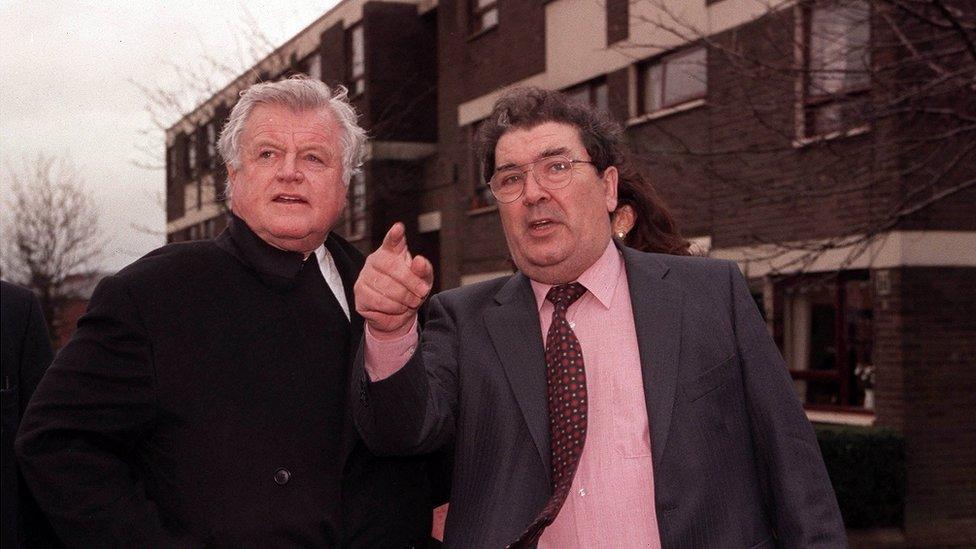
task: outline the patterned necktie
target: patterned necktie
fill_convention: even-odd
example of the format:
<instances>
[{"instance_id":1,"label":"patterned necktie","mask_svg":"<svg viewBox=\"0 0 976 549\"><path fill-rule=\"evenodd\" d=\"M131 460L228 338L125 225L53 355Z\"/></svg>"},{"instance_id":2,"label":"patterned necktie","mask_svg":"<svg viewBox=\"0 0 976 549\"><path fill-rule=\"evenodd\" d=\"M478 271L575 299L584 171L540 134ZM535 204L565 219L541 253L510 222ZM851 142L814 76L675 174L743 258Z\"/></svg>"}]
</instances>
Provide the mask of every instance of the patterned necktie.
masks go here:
<instances>
[{"instance_id":1,"label":"patterned necktie","mask_svg":"<svg viewBox=\"0 0 976 549\"><path fill-rule=\"evenodd\" d=\"M552 494L542 511L522 535L508 547L516 548L529 547L536 543L544 530L554 521L566 499L584 447L587 424L587 402L585 373L580 343L566 318L567 308L587 291L579 282L552 287L545 298L554 304L551 326L547 335L545 353L548 383L548 392L552 478Z\"/></svg>"}]
</instances>

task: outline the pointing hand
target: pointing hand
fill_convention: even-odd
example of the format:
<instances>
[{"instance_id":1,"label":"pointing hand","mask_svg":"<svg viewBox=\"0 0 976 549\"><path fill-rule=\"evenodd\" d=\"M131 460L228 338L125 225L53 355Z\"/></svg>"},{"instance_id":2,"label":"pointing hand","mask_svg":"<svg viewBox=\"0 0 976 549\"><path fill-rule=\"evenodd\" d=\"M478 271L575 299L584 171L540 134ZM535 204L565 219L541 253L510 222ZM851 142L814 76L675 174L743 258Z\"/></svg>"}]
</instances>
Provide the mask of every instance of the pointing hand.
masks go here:
<instances>
[{"instance_id":1,"label":"pointing hand","mask_svg":"<svg viewBox=\"0 0 976 549\"><path fill-rule=\"evenodd\" d=\"M411 256L407 244L404 224L397 222L388 231L380 247L367 257L365 264L354 287L356 309L366 322L375 337L389 339L399 337L410 329L417 314L417 310L429 293L433 283L433 266L424 256Z\"/></svg>"}]
</instances>

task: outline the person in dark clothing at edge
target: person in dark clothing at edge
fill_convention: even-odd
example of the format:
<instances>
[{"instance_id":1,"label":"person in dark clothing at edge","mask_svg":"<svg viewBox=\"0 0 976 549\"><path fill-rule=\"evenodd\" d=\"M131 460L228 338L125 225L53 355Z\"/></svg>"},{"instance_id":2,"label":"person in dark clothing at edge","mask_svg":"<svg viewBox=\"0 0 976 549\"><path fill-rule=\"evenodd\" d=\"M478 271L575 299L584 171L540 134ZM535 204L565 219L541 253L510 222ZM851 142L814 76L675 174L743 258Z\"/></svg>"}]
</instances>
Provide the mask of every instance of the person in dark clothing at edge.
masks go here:
<instances>
[{"instance_id":1,"label":"person in dark clothing at edge","mask_svg":"<svg viewBox=\"0 0 976 549\"><path fill-rule=\"evenodd\" d=\"M14 438L23 413L38 383L51 362L53 355L49 335L39 301L32 291L0 280L0 323L2 330L2 384L2 502L2 546L8 548L57 546L52 531L37 506L19 473L14 456Z\"/></svg>"},{"instance_id":2,"label":"person in dark clothing at edge","mask_svg":"<svg viewBox=\"0 0 976 549\"><path fill-rule=\"evenodd\" d=\"M342 87L334 90L318 80L297 77L254 85L242 93L220 136L219 149L228 166L229 227L214 240L166 245L100 282L74 336L45 375L27 409L16 442L24 477L64 543L76 547L424 547L430 533L430 488L424 458L376 458L364 448L346 411L351 354L360 340L363 321L353 306L352 287L365 260L356 249L332 232L346 200L348 183L363 162L365 135Z\"/></svg>"}]
</instances>

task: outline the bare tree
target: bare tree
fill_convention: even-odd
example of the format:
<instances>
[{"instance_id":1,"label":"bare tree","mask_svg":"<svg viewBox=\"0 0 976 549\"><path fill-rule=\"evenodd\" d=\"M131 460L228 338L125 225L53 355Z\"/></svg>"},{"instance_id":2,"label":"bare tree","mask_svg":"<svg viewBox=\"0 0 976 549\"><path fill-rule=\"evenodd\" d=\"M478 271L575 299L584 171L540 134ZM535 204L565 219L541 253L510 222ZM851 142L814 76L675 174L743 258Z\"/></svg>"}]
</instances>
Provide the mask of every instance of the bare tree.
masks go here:
<instances>
[{"instance_id":1,"label":"bare tree","mask_svg":"<svg viewBox=\"0 0 976 549\"><path fill-rule=\"evenodd\" d=\"M664 123L653 123L651 144L640 151L649 162L678 173L692 165L700 174L698 205L721 196L737 196L741 205L753 211L788 206L798 213L814 211L807 205L837 203L836 212L853 202L865 205L843 222L843 231L805 228L816 237L804 238L802 230L785 236L782 226L756 226L746 237L768 251L754 259L793 258L779 267L802 270L827 250L846 249L846 264L855 260L889 230L924 226L947 211L951 201L971 196L976 183L976 17L976 5L965 0L768 0L764 13L744 27L712 34L697 26L678 3L667 0L633 0L630 5L631 20L665 38L658 45L635 38L629 46L664 50L674 41L703 44L708 53L708 75L722 81L720 90L709 83L709 127L706 135L692 134Z\"/></svg>"},{"instance_id":2,"label":"bare tree","mask_svg":"<svg viewBox=\"0 0 976 549\"><path fill-rule=\"evenodd\" d=\"M65 159L39 154L36 158L8 172L10 194L6 200L3 224L4 233L2 262L4 275L12 281L33 289L39 296L51 338L57 338L57 321L61 309L68 299L75 297L71 277L89 274L100 258L105 242L98 220L98 210L72 164Z\"/></svg>"}]
</instances>

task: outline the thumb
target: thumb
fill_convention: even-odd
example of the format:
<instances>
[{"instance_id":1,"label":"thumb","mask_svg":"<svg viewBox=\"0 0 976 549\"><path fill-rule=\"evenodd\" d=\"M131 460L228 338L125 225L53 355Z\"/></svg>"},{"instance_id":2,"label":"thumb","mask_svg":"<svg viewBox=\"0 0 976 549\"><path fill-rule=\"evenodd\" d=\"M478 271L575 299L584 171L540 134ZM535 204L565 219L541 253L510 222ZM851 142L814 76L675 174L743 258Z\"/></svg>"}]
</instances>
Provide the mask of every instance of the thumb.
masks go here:
<instances>
[{"instance_id":1,"label":"thumb","mask_svg":"<svg viewBox=\"0 0 976 549\"><path fill-rule=\"evenodd\" d=\"M396 222L388 231L385 236L381 245L382 248L395 253L400 253L407 250L405 234L405 226L400 222Z\"/></svg>"}]
</instances>

